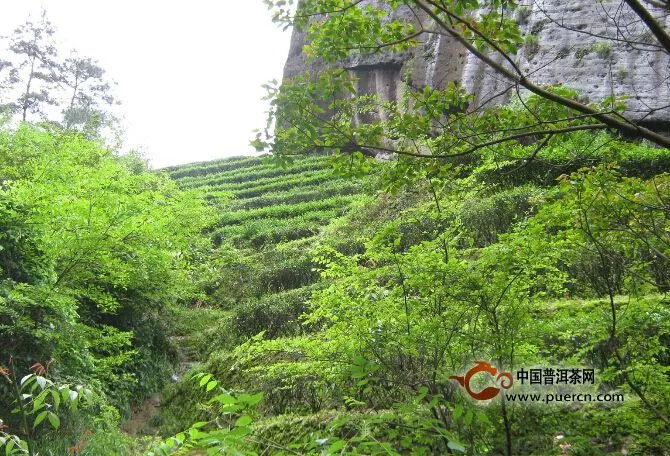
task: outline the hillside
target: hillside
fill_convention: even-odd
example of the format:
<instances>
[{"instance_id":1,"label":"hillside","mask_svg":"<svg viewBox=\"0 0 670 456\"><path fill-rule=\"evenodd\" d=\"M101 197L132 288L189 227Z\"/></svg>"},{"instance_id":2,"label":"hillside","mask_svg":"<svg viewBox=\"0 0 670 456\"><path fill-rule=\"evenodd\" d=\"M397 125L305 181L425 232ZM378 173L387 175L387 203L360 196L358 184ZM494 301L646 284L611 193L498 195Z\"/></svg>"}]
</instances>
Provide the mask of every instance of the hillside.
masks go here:
<instances>
[{"instance_id":1,"label":"hillside","mask_svg":"<svg viewBox=\"0 0 670 456\"><path fill-rule=\"evenodd\" d=\"M258 154L151 170L143 154L126 150L103 71L92 58L60 58L46 14L17 28L9 39L8 58L0 64L0 184L0 453L9 456L137 456L263 455L668 456L670 433L670 120L670 0L445 0L264 0L271 22L294 32L283 80L264 83L266 120L250 143ZM157 97L151 126L179 122L179 127L160 129L162 157L179 163L217 145L234 151L250 101L217 103L201 94L204 86L221 94L232 70L217 76L217 84L184 84L199 93L188 101L208 105L175 111L181 87L164 88L176 102ZM151 62L165 37L157 37L142 59ZM217 128L207 127L207 107L216 109ZM179 60L185 75L203 71ZM242 49L242 44L223 36L226 44ZM215 134L210 145L196 142Z\"/></svg>"},{"instance_id":2,"label":"hillside","mask_svg":"<svg viewBox=\"0 0 670 456\"><path fill-rule=\"evenodd\" d=\"M32 407L6 412L1 433L34 453L109 455L197 454L189 450L233 448L240 454L511 454L545 455L662 454L667 442L670 247L670 155L668 150L589 131L572 131L548 141L533 162L526 159L538 146L530 144L431 160L398 157L384 162L359 155L343 162L335 156L311 155L290 161L242 157L148 172L129 157L118 157L78 134L46 131L27 125L0 137L8 155L3 174L13 182L0 195L3 213L0 257L9 276L0 281L0 337L10 356L0 370L4 385L12 386L19 372L28 372L19 388L3 388L0 405L5 412L18 400L31 400ZM23 431L20 416L33 421L34 432ZM25 151L44 150L26 162Z\"/></svg>"},{"instance_id":3,"label":"hillside","mask_svg":"<svg viewBox=\"0 0 670 456\"><path fill-rule=\"evenodd\" d=\"M207 200L228 204L213 236L215 244L230 243L239 248L261 249L265 246L280 244L290 241L307 240L317 234L320 228L344 213L362 187L360 182L354 182L334 176L325 156L296 159L293 164L283 168L264 162L268 159L242 157L165 169L181 188L202 190Z\"/></svg>"},{"instance_id":4,"label":"hillside","mask_svg":"<svg viewBox=\"0 0 670 456\"><path fill-rule=\"evenodd\" d=\"M280 166L263 157L238 157L165 169L181 188L198 190L204 199L219 210L218 221L208 233L216 250L212 258L206 259L214 272L203 299L209 305L226 312L216 331L225 326L225 336L198 342L201 355L207 355L218 346L232 347L263 331L270 338L300 333L299 317L307 308L307 300L319 277L313 258L313 251L325 229L367 201L366 192L372 192L378 185L374 175L361 179L347 179L334 174L327 155L298 158L288 165Z\"/></svg>"},{"instance_id":5,"label":"hillside","mask_svg":"<svg viewBox=\"0 0 670 456\"><path fill-rule=\"evenodd\" d=\"M183 342L191 345L200 363L179 382L166 388L164 406L152 422L165 434L176 433L195 421L210 420L217 410L196 405L211 396L189 378L200 371L203 387L214 381L228 392L262 393L263 401L254 406L251 449L287 455L292 448L310 455L323 445L374 453L380 441L406 452L417 442L388 427L423 426L411 437L425 442L423 454L442 453L432 433L445 424L425 417L426 410L408 384L421 382L436 390L459 424L450 436L453 448L474 448L483 434L494 436L501 410L495 406L481 409L466 400L443 379L431 380L431 369L442 370L412 347L451 353L455 373L483 352L513 357L515 366L593 366L602 391L626 401L614 410L638 418L650 425L645 432L656 435L662 428L631 390L640 379L622 378L600 347L611 335L608 295L612 300L622 350L642 353L665 344L666 324L648 320L644 327L655 342L645 349L635 339L637 325L651 314L667 315L664 290L668 282L662 262L638 263L634 253L629 263L641 265L633 275L604 276L601 261L589 251L589 243L607 242L608 258L637 240L627 236L609 239L593 238L569 220L580 211L565 175L584 182L582 197L591 201L589 211L617 226L614 207L621 204L615 195L634 191L659 201L645 179L659 179L668 162L667 150L614 143L607 137L578 133L547 148L543 160L521 169L512 163L496 173L486 156L459 166L448 176L382 193L379 187L398 172L401 162L376 162L371 175L359 181L335 176L326 157L305 157L284 168L253 158L238 158L167 169L182 188L198 188L222 213L212 233L222 278L207 293L207 305L184 312L177 323ZM594 433L578 417L589 416L610 424L619 419L599 405L584 403L567 412L559 405L549 406L551 416L568 413L560 431L568 433L576 454L606 454L611 436L605 424ZM509 438L516 454L549 454L558 444L533 422L540 410L512 402L503 416L529 431L516 430ZM632 422L620 435L619 448L645 454L659 447L626 437L643 431ZM449 343L441 339L441 331L454 331L468 321L484 328L476 352L469 331L455 333ZM571 150L602 140L597 154L581 153L577 159ZM644 401L658 403L660 391L645 381ZM601 200L596 197L603 185L611 186L612 199ZM628 368L637 372L651 359L644 355ZM496 327L496 318L519 323L513 328ZM508 283L510 270L524 279ZM637 277L648 276L648 286L640 287ZM505 446L504 437L497 435L494 446ZM502 307L488 307L504 297ZM642 220L655 215L636 212ZM612 169L609 161L619 162L622 167Z\"/></svg>"}]
</instances>

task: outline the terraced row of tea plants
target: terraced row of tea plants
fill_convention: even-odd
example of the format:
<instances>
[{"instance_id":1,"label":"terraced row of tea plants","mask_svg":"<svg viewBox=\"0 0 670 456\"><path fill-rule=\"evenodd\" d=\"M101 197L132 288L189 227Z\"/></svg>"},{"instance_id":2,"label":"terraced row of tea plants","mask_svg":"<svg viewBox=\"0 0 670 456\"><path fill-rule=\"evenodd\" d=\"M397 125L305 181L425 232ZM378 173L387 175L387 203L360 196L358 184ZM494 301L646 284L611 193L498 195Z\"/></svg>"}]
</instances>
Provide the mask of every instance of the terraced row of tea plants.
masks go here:
<instances>
[{"instance_id":1,"label":"terraced row of tea plants","mask_svg":"<svg viewBox=\"0 0 670 456\"><path fill-rule=\"evenodd\" d=\"M309 156L281 169L258 158L238 158L184 166L167 170L181 187L201 190L207 199L220 207L220 219L210 233L214 242L211 282L203 292L207 307L185 309L180 323L201 355L195 373L233 393L264 395L254 412L248 448L269 454L339 454L344 446L357 453L378 454L365 448L399 448L399 454L444 454L449 445L436 437L448 435L456 452L498 454L506 444L513 444L513 454L558 454L554 431L559 428L577 454L656 454L668 444L663 419L667 414L667 325L668 259L669 151L612 139L609 135L578 132L547 145L540 156L528 161L533 145L505 151L507 161L486 153L434 166L400 160L370 164L375 171L365 179L338 178L326 157ZM480 407L468 400L447 378L470 367L474 359L492 359L504 355L509 366L583 366L595 368L598 392L626 396L623 403L547 407L540 411L522 404ZM162 435L176 434L195 422L217 422L217 411L210 408L211 395L186 377L163 391L164 403L154 420ZM388 187L388 178L402 181L422 171L426 175L401 186ZM440 425L433 418L443 411L454 419ZM502 430L505 419L513 422L514 432L507 436ZM426 391L441 392L428 402ZM616 341L615 353L602 348Z\"/></svg>"},{"instance_id":2,"label":"terraced row of tea plants","mask_svg":"<svg viewBox=\"0 0 670 456\"><path fill-rule=\"evenodd\" d=\"M220 218L210 234L213 241L213 258L207 259L213 266L211 282L205 291L203 308L185 310L175 331L180 343L190 345L190 353L199 354L205 370L220 351L228 352L262 332L265 340L300 336L311 330L303 324L301 317L308 313L311 294L325 285L318 271L322 267L314 262L315 248L325 240L343 239L341 250L347 254L363 250L363 240L378 228L377 222L394 218L398 209L376 194L379 187L379 169L360 179L337 176L327 156L320 155L300 158L283 168L263 157L237 157L164 169L182 188L199 190L210 203L219 207ZM163 393L163 408L151 421L165 434L176 433L202 415L193 397L197 392L187 374L182 381L170 386ZM352 219L358 222L350 236L345 233ZM410 198L404 203L410 205L416 201ZM194 325L195 320L208 323ZM216 363L222 368L227 362Z\"/></svg>"},{"instance_id":3,"label":"terraced row of tea plants","mask_svg":"<svg viewBox=\"0 0 670 456\"><path fill-rule=\"evenodd\" d=\"M261 250L265 247L276 247L282 243L309 239L332 220L344 214L363 189L363 182L334 176L326 156L313 156L297 160L289 166L281 167L268 162L262 157L240 157L165 169L183 188L201 189L209 200L222 205L221 219L217 230L213 234L215 245L231 244L238 248L248 247Z\"/></svg>"}]
</instances>

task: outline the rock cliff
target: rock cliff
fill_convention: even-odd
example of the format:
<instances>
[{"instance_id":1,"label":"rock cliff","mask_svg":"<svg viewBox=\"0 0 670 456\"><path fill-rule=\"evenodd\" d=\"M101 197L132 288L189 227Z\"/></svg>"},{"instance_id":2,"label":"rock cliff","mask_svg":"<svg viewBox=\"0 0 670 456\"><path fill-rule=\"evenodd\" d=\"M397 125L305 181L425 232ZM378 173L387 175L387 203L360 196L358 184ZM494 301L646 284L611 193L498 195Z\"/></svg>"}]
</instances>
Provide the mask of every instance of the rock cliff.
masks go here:
<instances>
[{"instance_id":1,"label":"rock cliff","mask_svg":"<svg viewBox=\"0 0 670 456\"><path fill-rule=\"evenodd\" d=\"M562 84L577 89L584 98L592 102L603 100L613 93L618 96L629 95L627 115L657 129L670 130L670 55L653 48L654 38L634 14L620 0L535 0L525 2L513 12L525 35L524 45L515 57L519 66L539 85ZM376 93L384 100L395 100L404 74L413 87L429 86L443 89L449 81L458 81L470 92L476 94L479 103L506 103L516 92L504 90L509 84L451 38L441 35L423 35L419 45L404 53L383 53L372 56L352 58L342 64L358 78L358 90L362 93ZM306 41L305 32L294 30L289 54L284 71L284 77L289 78L305 70L318 70L320 63L307 64L302 49ZM670 12L651 9L670 29ZM392 13L397 17L414 20L415 15L407 9L400 9ZM362 3L375 3L375 0L367 0ZM427 21L426 16L418 16L423 21ZM622 38L635 43L625 43Z\"/></svg>"}]
</instances>

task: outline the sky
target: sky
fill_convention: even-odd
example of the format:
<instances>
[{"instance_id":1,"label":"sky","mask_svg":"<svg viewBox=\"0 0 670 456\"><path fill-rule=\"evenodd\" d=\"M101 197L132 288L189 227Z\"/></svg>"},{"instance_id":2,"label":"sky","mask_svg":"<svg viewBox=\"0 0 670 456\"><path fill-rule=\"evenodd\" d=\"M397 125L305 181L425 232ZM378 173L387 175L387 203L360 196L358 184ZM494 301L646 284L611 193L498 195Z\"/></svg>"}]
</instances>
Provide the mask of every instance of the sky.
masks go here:
<instances>
[{"instance_id":1,"label":"sky","mask_svg":"<svg viewBox=\"0 0 670 456\"><path fill-rule=\"evenodd\" d=\"M122 104L119 108L126 134L124 148L141 150L154 168L232 156L253 154L254 150L249 145L253 129L264 127L266 106L261 85L272 79L280 80L290 41L290 29L284 32L271 21L270 14L261 0L112 0L24 0L11 2L3 0L0 18L0 35L8 35L31 14L37 19L43 7L56 30L56 37L63 58L74 48L80 55L95 58L118 85L115 91Z\"/></svg>"}]
</instances>

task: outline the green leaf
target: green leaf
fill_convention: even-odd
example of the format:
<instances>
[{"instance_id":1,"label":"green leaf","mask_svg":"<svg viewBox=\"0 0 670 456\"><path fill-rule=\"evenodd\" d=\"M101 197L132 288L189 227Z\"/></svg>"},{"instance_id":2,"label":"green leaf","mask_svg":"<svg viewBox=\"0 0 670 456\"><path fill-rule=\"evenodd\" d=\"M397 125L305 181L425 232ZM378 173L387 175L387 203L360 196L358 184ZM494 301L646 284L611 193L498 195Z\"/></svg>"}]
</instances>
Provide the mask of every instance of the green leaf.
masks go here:
<instances>
[{"instance_id":1,"label":"green leaf","mask_svg":"<svg viewBox=\"0 0 670 456\"><path fill-rule=\"evenodd\" d=\"M235 425L238 426L247 426L253 421L251 417L246 415L244 415L237 419Z\"/></svg>"},{"instance_id":2,"label":"green leaf","mask_svg":"<svg viewBox=\"0 0 670 456\"><path fill-rule=\"evenodd\" d=\"M470 408L466 413L464 419L464 423L467 427L468 426L471 424L474 417L474 413Z\"/></svg>"},{"instance_id":3,"label":"green leaf","mask_svg":"<svg viewBox=\"0 0 670 456\"><path fill-rule=\"evenodd\" d=\"M263 393L259 393L252 395L247 398L246 402L249 406L253 406L259 403L263 399L264 395Z\"/></svg>"},{"instance_id":4,"label":"green leaf","mask_svg":"<svg viewBox=\"0 0 670 456\"><path fill-rule=\"evenodd\" d=\"M328 451L332 453L337 452L341 450L346 447L347 443L343 440L338 440L334 442L329 446Z\"/></svg>"},{"instance_id":5,"label":"green leaf","mask_svg":"<svg viewBox=\"0 0 670 456\"><path fill-rule=\"evenodd\" d=\"M218 402L223 405L226 405L235 404L238 402L236 398L229 394L224 392L214 397L207 402L211 403L214 402Z\"/></svg>"},{"instance_id":6,"label":"green leaf","mask_svg":"<svg viewBox=\"0 0 670 456\"><path fill-rule=\"evenodd\" d=\"M6 445L6 455L8 455L8 456L13 454L13 449L15 448L16 444L16 442L12 439L10 439L8 443Z\"/></svg>"},{"instance_id":7,"label":"green leaf","mask_svg":"<svg viewBox=\"0 0 670 456\"><path fill-rule=\"evenodd\" d=\"M465 446L458 442L453 440L449 440L448 445L447 443L448 448L454 451L465 452L466 450Z\"/></svg>"},{"instance_id":8,"label":"green leaf","mask_svg":"<svg viewBox=\"0 0 670 456\"><path fill-rule=\"evenodd\" d=\"M206 391L208 392L215 388L218 384L218 381L214 380L213 380L206 384Z\"/></svg>"},{"instance_id":9,"label":"green leaf","mask_svg":"<svg viewBox=\"0 0 670 456\"><path fill-rule=\"evenodd\" d=\"M212 374L206 374L200 379L199 384L202 388L212 377Z\"/></svg>"},{"instance_id":10,"label":"green leaf","mask_svg":"<svg viewBox=\"0 0 670 456\"><path fill-rule=\"evenodd\" d=\"M43 390L38 396L34 398L33 403L33 407L32 411L33 413L42 408L47 395L49 395L49 390Z\"/></svg>"},{"instance_id":11,"label":"green leaf","mask_svg":"<svg viewBox=\"0 0 670 456\"><path fill-rule=\"evenodd\" d=\"M227 435L238 437L242 437L248 435L251 431L252 430L248 427L236 427L227 433Z\"/></svg>"},{"instance_id":12,"label":"green leaf","mask_svg":"<svg viewBox=\"0 0 670 456\"><path fill-rule=\"evenodd\" d=\"M60 426L60 419L57 415L52 412L48 412L48 419L50 423L54 429L58 429Z\"/></svg>"},{"instance_id":13,"label":"green leaf","mask_svg":"<svg viewBox=\"0 0 670 456\"><path fill-rule=\"evenodd\" d=\"M38 414L34 422L33 428L36 428L47 416L50 412L46 410Z\"/></svg>"},{"instance_id":14,"label":"green leaf","mask_svg":"<svg viewBox=\"0 0 670 456\"><path fill-rule=\"evenodd\" d=\"M453 420L456 421L461 417L465 409L464 408L462 405L457 405L454 409L452 413Z\"/></svg>"},{"instance_id":15,"label":"green leaf","mask_svg":"<svg viewBox=\"0 0 670 456\"><path fill-rule=\"evenodd\" d=\"M53 400L55 410L58 411L60 405L61 399L61 397L58 391L54 389L49 390Z\"/></svg>"}]
</instances>

